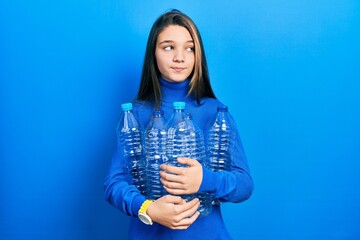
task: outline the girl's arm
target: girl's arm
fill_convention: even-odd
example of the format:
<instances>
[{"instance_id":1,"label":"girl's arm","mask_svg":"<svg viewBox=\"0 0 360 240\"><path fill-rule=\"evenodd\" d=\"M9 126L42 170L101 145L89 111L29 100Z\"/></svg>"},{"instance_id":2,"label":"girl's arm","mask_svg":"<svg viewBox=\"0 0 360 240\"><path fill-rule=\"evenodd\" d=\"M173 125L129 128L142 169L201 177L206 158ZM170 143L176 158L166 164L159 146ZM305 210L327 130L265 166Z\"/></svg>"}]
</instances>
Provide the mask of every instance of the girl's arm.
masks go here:
<instances>
[{"instance_id":1,"label":"girl's arm","mask_svg":"<svg viewBox=\"0 0 360 240\"><path fill-rule=\"evenodd\" d=\"M253 182L249 172L249 169L240 138L238 133L236 130L236 138L234 150L232 154L232 166L231 171L224 171L214 172L200 165L198 161L194 159L184 158L178 158L178 163L189 165L186 168L163 165L161 166L162 172L160 173L162 182L166 190L171 194L179 195L186 194L190 194L198 192L209 192L214 197L224 202L240 202L246 200L251 196L253 189Z\"/></svg>"},{"instance_id":2,"label":"girl's arm","mask_svg":"<svg viewBox=\"0 0 360 240\"><path fill-rule=\"evenodd\" d=\"M142 204L146 199L135 186L130 184L131 178L126 169L127 167L126 160L122 151L119 140L117 140L117 144L115 152L113 156L109 173L104 184L106 200L112 205L127 215L136 217ZM197 211L199 204L199 200L197 199L187 202L180 197L167 195L154 201L148 208L147 213L153 221L172 229L186 229L196 220L199 215Z\"/></svg>"},{"instance_id":3,"label":"girl's arm","mask_svg":"<svg viewBox=\"0 0 360 240\"><path fill-rule=\"evenodd\" d=\"M127 215L132 216L137 216L138 211L142 204L146 200L144 196L140 194L139 190L133 185L130 184L131 180L131 176L127 171L127 165L118 137L115 151L113 155L110 168L109 173L104 183L105 199L112 205Z\"/></svg>"}]
</instances>

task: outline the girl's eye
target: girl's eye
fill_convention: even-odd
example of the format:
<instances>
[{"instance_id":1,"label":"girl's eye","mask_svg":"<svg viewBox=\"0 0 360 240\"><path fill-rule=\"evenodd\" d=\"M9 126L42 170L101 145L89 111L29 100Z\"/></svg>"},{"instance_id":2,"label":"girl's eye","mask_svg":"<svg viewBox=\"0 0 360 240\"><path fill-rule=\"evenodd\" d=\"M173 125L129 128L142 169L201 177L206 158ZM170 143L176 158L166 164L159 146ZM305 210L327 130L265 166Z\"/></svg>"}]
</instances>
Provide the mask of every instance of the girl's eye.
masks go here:
<instances>
[{"instance_id":1,"label":"girl's eye","mask_svg":"<svg viewBox=\"0 0 360 240\"><path fill-rule=\"evenodd\" d=\"M165 51L169 51L173 49L173 47L171 46L166 46L163 48Z\"/></svg>"},{"instance_id":2,"label":"girl's eye","mask_svg":"<svg viewBox=\"0 0 360 240\"><path fill-rule=\"evenodd\" d=\"M189 52L193 52L194 51L194 47L188 47L186 50Z\"/></svg>"}]
</instances>

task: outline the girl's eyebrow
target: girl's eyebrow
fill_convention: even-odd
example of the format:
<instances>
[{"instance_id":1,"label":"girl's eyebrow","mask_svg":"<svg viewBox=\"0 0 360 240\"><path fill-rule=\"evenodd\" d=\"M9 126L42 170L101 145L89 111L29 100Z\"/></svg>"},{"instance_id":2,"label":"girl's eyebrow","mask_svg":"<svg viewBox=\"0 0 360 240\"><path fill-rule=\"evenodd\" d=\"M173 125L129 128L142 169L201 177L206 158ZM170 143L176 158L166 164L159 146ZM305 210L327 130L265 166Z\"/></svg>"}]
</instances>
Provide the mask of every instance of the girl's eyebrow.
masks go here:
<instances>
[{"instance_id":1,"label":"girl's eyebrow","mask_svg":"<svg viewBox=\"0 0 360 240\"><path fill-rule=\"evenodd\" d=\"M172 43L175 41L169 40L164 40L159 43L160 44L168 43Z\"/></svg>"},{"instance_id":2,"label":"girl's eyebrow","mask_svg":"<svg viewBox=\"0 0 360 240\"><path fill-rule=\"evenodd\" d=\"M176 41L170 40L162 40L164 41L159 42L159 44L169 43L173 43ZM186 43L194 43L194 41L193 40L190 40L186 41Z\"/></svg>"}]
</instances>

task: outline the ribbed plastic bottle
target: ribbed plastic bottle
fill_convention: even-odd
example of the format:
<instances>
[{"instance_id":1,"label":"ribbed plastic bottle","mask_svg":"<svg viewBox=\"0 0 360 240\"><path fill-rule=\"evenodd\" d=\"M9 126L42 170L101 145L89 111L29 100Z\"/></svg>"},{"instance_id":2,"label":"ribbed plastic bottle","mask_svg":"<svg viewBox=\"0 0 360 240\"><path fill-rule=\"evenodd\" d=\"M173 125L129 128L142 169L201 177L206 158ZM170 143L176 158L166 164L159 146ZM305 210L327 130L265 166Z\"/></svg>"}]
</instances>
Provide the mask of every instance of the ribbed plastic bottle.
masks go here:
<instances>
[{"instance_id":1,"label":"ribbed plastic bottle","mask_svg":"<svg viewBox=\"0 0 360 240\"><path fill-rule=\"evenodd\" d=\"M190 158L195 159L204 167L208 167L208 163L205 148L205 143L203 131L193 122L192 117L190 113L186 113L186 119L187 125L190 130L188 131L190 132L189 145ZM194 196L199 199L200 205L198 210L200 213L200 217L209 215L212 210L212 199L209 193L198 193Z\"/></svg>"},{"instance_id":2,"label":"ribbed plastic bottle","mask_svg":"<svg viewBox=\"0 0 360 240\"><path fill-rule=\"evenodd\" d=\"M163 111L154 111L151 119L145 131L145 142L146 170L147 182L146 180L147 192L147 198L155 200L167 194L160 180L160 165L166 162L166 140L167 142L166 122Z\"/></svg>"},{"instance_id":3,"label":"ribbed plastic bottle","mask_svg":"<svg viewBox=\"0 0 360 240\"><path fill-rule=\"evenodd\" d=\"M118 124L116 131L120 141L120 143L127 161L128 172L130 173L133 183L143 195L146 195L146 178L144 164L142 143L140 126L132 111L133 108L132 103L125 103L121 105L123 113Z\"/></svg>"},{"instance_id":4,"label":"ribbed plastic bottle","mask_svg":"<svg viewBox=\"0 0 360 240\"><path fill-rule=\"evenodd\" d=\"M217 108L217 113L209 124L207 128L207 134L206 138L207 144L207 150L209 161L209 169L216 171L230 171L231 167L231 155L233 150L235 138L235 124L231 116L228 111L228 106L221 106Z\"/></svg>"},{"instance_id":5,"label":"ribbed plastic bottle","mask_svg":"<svg viewBox=\"0 0 360 240\"><path fill-rule=\"evenodd\" d=\"M180 164L176 161L178 157L189 157L190 155L187 144L189 136L188 137L189 133L186 124L186 115L184 111L185 107L185 102L173 102L173 113L168 121L166 126L167 132L167 164L174 166L181 167L188 167L185 165Z\"/></svg>"},{"instance_id":6,"label":"ribbed plastic bottle","mask_svg":"<svg viewBox=\"0 0 360 240\"><path fill-rule=\"evenodd\" d=\"M167 164L180 167L187 167L187 165L178 164L177 157L198 158L200 164L205 154L204 141L203 134L200 134L198 130L193 122L189 116L184 112L185 106L185 102L174 102L173 105L174 112L173 113L167 124ZM181 196L186 200L189 201L198 196L200 201L200 206L198 210L200 212L200 216L204 216L208 215L211 211L211 205L204 196L199 196L195 194L185 195Z\"/></svg>"}]
</instances>

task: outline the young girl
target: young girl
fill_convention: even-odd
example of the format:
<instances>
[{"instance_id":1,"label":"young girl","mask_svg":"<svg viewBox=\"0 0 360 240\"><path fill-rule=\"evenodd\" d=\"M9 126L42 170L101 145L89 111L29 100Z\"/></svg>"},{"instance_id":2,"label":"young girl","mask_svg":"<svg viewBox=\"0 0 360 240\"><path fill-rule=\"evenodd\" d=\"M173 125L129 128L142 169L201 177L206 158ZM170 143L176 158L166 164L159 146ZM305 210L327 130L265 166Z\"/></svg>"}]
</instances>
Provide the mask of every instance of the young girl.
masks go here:
<instances>
[{"instance_id":1,"label":"young girl","mask_svg":"<svg viewBox=\"0 0 360 240\"><path fill-rule=\"evenodd\" d=\"M118 140L108 177L105 182L105 197L108 202L127 215L132 216L129 229L129 239L231 239L222 219L220 205L214 205L211 213L207 217L198 218L199 200L196 198L186 203L179 195L207 192L222 202L241 202L249 198L253 190L253 184L240 138L237 131L235 149L232 155L232 164L231 171L214 172L202 166L196 159L184 158L178 158L178 162L189 166L185 168L162 165L160 172L162 184L169 194L154 201L148 200L139 192L137 188L126 181L126 172L124 172L126 162ZM216 99L210 84L206 60L202 42L198 29L188 16L177 10L173 10L160 16L155 22L150 32L147 45L140 87L134 106L134 111L143 130L145 129L150 119L154 109L161 109L168 120L173 112L172 103L176 101L182 101L186 103L186 111L191 114L195 123L205 132L208 121L216 114L217 108L223 104Z\"/></svg>"}]
</instances>

